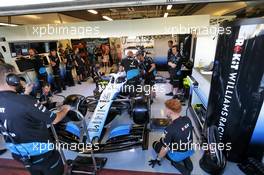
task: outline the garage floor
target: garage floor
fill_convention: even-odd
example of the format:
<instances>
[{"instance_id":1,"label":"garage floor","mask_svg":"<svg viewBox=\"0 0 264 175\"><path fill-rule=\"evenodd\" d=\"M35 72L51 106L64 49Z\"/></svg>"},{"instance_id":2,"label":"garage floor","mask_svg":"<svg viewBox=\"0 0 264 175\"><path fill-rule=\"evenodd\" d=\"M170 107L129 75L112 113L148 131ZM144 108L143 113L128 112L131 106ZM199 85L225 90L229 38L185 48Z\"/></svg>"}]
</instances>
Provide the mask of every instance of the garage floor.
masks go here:
<instances>
[{"instance_id":1,"label":"garage floor","mask_svg":"<svg viewBox=\"0 0 264 175\"><path fill-rule=\"evenodd\" d=\"M144 151L140 148L133 149L125 151L112 153L102 154L95 155L109 158L105 167L105 168L110 169L128 170L150 172L168 173L175 174L179 174L178 170L171 166L169 161L165 160L162 161L162 166L157 166L154 168L148 167L148 161L156 156L154 152L151 148L152 142L159 139L162 133L161 131L154 131L150 133L149 144L149 149ZM169 88L168 84L157 84L157 86L164 88L166 92L157 92L157 97L154 101L152 108L152 118L165 118L163 110L164 106L163 104L166 99L169 99L164 94L168 92ZM95 85L89 80L81 85L76 85L75 87L71 87L62 93L62 95L66 96L70 94L80 94L85 96L92 95ZM203 151L196 151L195 155L192 156L192 160L194 165L193 175L202 175L206 174L199 166L199 161ZM224 175L243 174L234 163L228 163L225 171ZM131 122L131 121L126 113L119 116L112 122L111 127L113 127L121 123L122 124ZM74 159L77 155L77 153L70 151L65 151L66 157L69 159ZM11 158L9 151L3 155L0 158ZM182 112L184 116L187 108L184 107ZM56 101L60 101L63 99L57 96Z\"/></svg>"}]
</instances>

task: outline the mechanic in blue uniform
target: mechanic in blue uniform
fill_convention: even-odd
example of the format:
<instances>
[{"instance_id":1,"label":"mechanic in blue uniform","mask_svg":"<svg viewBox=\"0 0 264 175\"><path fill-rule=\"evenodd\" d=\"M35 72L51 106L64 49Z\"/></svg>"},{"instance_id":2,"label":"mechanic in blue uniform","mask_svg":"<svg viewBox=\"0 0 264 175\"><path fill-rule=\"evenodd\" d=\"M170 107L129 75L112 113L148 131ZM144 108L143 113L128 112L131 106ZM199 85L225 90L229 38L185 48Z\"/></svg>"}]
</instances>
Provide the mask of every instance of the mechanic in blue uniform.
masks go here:
<instances>
[{"instance_id":1,"label":"mechanic in blue uniform","mask_svg":"<svg viewBox=\"0 0 264 175\"><path fill-rule=\"evenodd\" d=\"M51 92L51 88L49 84L44 84L42 89L42 93L39 99L39 102L46 107L46 108L50 110L51 109L55 108L57 103L52 101L52 98L53 96Z\"/></svg>"},{"instance_id":2,"label":"mechanic in blue uniform","mask_svg":"<svg viewBox=\"0 0 264 175\"><path fill-rule=\"evenodd\" d=\"M172 53L173 41L171 40L168 41L168 46L169 48L167 54L167 61L168 63L170 58L172 55Z\"/></svg>"},{"instance_id":3,"label":"mechanic in blue uniform","mask_svg":"<svg viewBox=\"0 0 264 175\"><path fill-rule=\"evenodd\" d=\"M59 58L56 50L54 49L53 48L50 52L49 58L51 63L52 69L53 70L54 82L56 93L60 93L62 92L62 88L65 89L65 87L62 87L61 73L60 68L60 58Z\"/></svg>"},{"instance_id":4,"label":"mechanic in blue uniform","mask_svg":"<svg viewBox=\"0 0 264 175\"><path fill-rule=\"evenodd\" d=\"M39 86L38 90L42 90L40 89L44 86L42 85L47 82L48 76L45 66L44 61L41 57L41 56L37 54L37 52L34 48L30 48L28 52L29 52L30 59L34 62L34 68L37 75L37 77L39 81Z\"/></svg>"},{"instance_id":5,"label":"mechanic in blue uniform","mask_svg":"<svg viewBox=\"0 0 264 175\"><path fill-rule=\"evenodd\" d=\"M139 50L136 55L140 63L140 65L139 66L142 73L142 76L144 80L144 85L150 86L150 91L151 97L155 97L155 91L153 91L153 87L155 83L156 70L156 66L152 58L145 55L146 54L143 50Z\"/></svg>"},{"instance_id":6,"label":"mechanic in blue uniform","mask_svg":"<svg viewBox=\"0 0 264 175\"><path fill-rule=\"evenodd\" d=\"M16 92L16 86L18 86L20 82L20 78L16 74L9 71L5 65L0 64L0 117L1 131L5 138L8 149L11 151L13 158L23 163L28 170L33 175L62 175L64 171L64 167L59 152L54 149L54 144L53 146L47 143L52 143L47 125L50 124L56 124L64 118L70 109L70 106L66 105L61 107L61 111L56 113L48 111L42 104L38 103L35 99L28 95L21 95Z\"/></svg>"},{"instance_id":7,"label":"mechanic in blue uniform","mask_svg":"<svg viewBox=\"0 0 264 175\"><path fill-rule=\"evenodd\" d=\"M166 109L165 111L168 118L171 122L166 128L164 132L163 136L160 140L153 143L153 148L158 155L157 155L156 159L150 160L149 163L150 166L154 167L156 164L161 165L161 159L165 157L170 161L172 165L176 168L184 175L189 175L193 168L193 165L190 157L194 152L191 145L193 141L193 135L192 131L193 127L190 119L186 116L184 117L180 115L182 106L179 100L175 99L170 99L165 102Z\"/></svg>"},{"instance_id":8,"label":"mechanic in blue uniform","mask_svg":"<svg viewBox=\"0 0 264 175\"><path fill-rule=\"evenodd\" d=\"M66 84L71 87L71 86L75 86L75 84L72 73L72 70L74 66L73 54L71 49L69 47L68 50L67 48L65 52L66 54L66 58L65 56L64 62L66 65Z\"/></svg>"},{"instance_id":9,"label":"mechanic in blue uniform","mask_svg":"<svg viewBox=\"0 0 264 175\"><path fill-rule=\"evenodd\" d=\"M172 54L169 59L168 62L170 78L171 90L172 91L166 94L168 96L173 96L173 98L177 98L178 91L180 82L181 72L182 62L183 60L179 52L178 51L178 46L174 45L172 48Z\"/></svg>"},{"instance_id":10,"label":"mechanic in blue uniform","mask_svg":"<svg viewBox=\"0 0 264 175\"><path fill-rule=\"evenodd\" d=\"M127 57L122 59L121 62L119 69L120 72L124 71L126 72L127 80L127 85L131 85L135 87L140 84L139 78L140 74L139 67L139 62L135 57L134 59L134 55L132 51L128 51L127 56ZM132 91L131 93L134 95L134 94Z\"/></svg>"}]
</instances>

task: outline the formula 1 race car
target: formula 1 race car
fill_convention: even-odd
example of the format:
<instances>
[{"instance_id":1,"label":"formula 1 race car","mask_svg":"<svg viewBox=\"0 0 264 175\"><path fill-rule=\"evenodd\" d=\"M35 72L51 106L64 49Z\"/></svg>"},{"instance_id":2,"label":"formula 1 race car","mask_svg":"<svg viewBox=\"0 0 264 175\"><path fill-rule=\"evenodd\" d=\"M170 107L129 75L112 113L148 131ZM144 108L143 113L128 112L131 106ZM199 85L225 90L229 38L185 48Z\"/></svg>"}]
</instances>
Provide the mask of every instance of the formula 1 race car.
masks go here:
<instances>
[{"instance_id":1,"label":"formula 1 race car","mask_svg":"<svg viewBox=\"0 0 264 175\"><path fill-rule=\"evenodd\" d=\"M148 96L141 93L131 96L131 93L123 92L127 82L126 74L122 72L114 74L110 74L107 85L98 93L94 96L85 97L81 95L71 95L65 98L63 103L72 106L75 110L69 112L64 120L55 126L55 128L59 141L65 143L93 143L93 145L98 144L98 149L94 149L94 152L109 152L125 150L135 146L142 146L142 149L148 149L148 137L149 131L147 127L150 115L150 100ZM123 113L132 118L132 121L128 124L123 124L111 129L112 122L116 117L117 115ZM86 115L92 112L94 113L86 118L85 117ZM81 152L86 152L83 148ZM120 117L126 117L125 115Z\"/></svg>"}]
</instances>

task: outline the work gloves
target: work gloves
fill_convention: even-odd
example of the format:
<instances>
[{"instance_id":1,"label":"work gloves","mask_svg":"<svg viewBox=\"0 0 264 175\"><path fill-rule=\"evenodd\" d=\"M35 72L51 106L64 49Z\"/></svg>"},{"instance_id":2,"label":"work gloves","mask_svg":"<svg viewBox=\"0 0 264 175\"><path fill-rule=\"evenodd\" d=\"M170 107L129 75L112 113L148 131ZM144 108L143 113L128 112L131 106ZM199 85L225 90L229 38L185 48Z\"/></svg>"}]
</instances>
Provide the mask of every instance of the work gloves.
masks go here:
<instances>
[{"instance_id":1,"label":"work gloves","mask_svg":"<svg viewBox=\"0 0 264 175\"><path fill-rule=\"evenodd\" d=\"M157 163L160 167L161 166L160 159L156 158L157 159L151 159L149 162L149 167L150 165L153 169Z\"/></svg>"}]
</instances>

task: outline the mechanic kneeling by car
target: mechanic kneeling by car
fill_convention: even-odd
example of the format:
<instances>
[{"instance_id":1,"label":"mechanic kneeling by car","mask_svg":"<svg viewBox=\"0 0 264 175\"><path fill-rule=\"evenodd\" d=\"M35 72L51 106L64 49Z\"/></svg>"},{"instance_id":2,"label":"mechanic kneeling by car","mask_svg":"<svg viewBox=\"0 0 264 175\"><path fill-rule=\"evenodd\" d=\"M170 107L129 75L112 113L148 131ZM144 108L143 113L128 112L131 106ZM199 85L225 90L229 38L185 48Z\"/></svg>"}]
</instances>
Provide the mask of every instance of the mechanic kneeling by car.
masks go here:
<instances>
[{"instance_id":1,"label":"mechanic kneeling by car","mask_svg":"<svg viewBox=\"0 0 264 175\"><path fill-rule=\"evenodd\" d=\"M182 106L179 100L175 99L170 99L165 102L166 109L166 113L167 117L171 120L171 124L166 127L163 137L158 141L153 142L153 148L158 155L157 155L156 159L150 160L149 163L150 166L154 167L156 164L161 165L161 160L164 156L170 161L172 165L176 168L184 175L189 175L193 169L193 165L190 156L192 156L194 152L191 148L191 145L193 141L192 126L191 120L187 116L183 117L180 114ZM182 143L185 146L181 146Z\"/></svg>"},{"instance_id":2,"label":"mechanic kneeling by car","mask_svg":"<svg viewBox=\"0 0 264 175\"><path fill-rule=\"evenodd\" d=\"M8 149L11 151L13 158L24 164L24 165L32 175L62 175L64 171L63 163L59 153L57 150L52 150L48 143L52 143L47 125L48 124L55 124L61 121L66 115L70 109L70 106L66 105L62 106L60 112L55 113L50 111L44 106L32 97L28 95L21 95L16 92L16 86L18 86L20 82L20 78L16 74L9 71L4 64L0 64L0 128L2 133L5 137L5 139Z\"/></svg>"}]
</instances>

